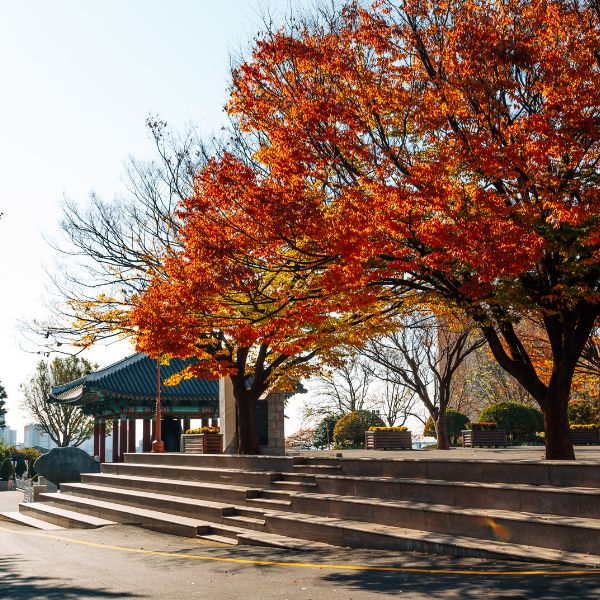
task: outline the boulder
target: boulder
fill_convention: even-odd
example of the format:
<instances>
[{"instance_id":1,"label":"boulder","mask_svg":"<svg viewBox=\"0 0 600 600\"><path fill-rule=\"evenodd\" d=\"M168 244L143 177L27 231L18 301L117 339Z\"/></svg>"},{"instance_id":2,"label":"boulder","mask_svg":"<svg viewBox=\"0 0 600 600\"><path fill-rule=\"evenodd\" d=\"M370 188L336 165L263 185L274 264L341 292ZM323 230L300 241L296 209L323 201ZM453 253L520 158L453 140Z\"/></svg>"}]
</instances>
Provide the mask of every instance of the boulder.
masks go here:
<instances>
[{"instance_id":1,"label":"boulder","mask_svg":"<svg viewBox=\"0 0 600 600\"><path fill-rule=\"evenodd\" d=\"M34 467L37 473L56 485L63 483L76 483L81 481L81 473L96 473L100 472L100 465L88 454L79 448L73 447L67 447L63 448L55 448L39 457L34 463Z\"/></svg>"}]
</instances>

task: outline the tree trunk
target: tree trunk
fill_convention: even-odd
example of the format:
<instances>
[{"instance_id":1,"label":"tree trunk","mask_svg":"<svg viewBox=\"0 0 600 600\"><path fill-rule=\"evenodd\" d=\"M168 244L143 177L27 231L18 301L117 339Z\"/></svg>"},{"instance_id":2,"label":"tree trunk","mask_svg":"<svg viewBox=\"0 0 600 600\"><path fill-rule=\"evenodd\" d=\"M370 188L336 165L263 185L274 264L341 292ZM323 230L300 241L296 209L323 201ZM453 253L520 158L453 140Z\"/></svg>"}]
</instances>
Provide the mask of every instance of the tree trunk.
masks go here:
<instances>
[{"instance_id":1,"label":"tree trunk","mask_svg":"<svg viewBox=\"0 0 600 600\"><path fill-rule=\"evenodd\" d=\"M548 394L544 403L544 421L545 439L546 459L559 460L574 460L575 456L574 449L571 437L568 415L568 404L570 395L570 391L569 387L561 386L553 386L548 389Z\"/></svg>"},{"instance_id":2,"label":"tree trunk","mask_svg":"<svg viewBox=\"0 0 600 600\"><path fill-rule=\"evenodd\" d=\"M446 427L445 418L446 411L439 409L437 417L434 422L435 426L437 442L437 446L439 450L449 450L450 446Z\"/></svg>"},{"instance_id":3,"label":"tree trunk","mask_svg":"<svg viewBox=\"0 0 600 600\"><path fill-rule=\"evenodd\" d=\"M256 401L247 394L243 394L241 398L234 394L236 402L237 422L237 447L238 454L252 455L256 455L260 454L260 446L256 429Z\"/></svg>"}]
</instances>

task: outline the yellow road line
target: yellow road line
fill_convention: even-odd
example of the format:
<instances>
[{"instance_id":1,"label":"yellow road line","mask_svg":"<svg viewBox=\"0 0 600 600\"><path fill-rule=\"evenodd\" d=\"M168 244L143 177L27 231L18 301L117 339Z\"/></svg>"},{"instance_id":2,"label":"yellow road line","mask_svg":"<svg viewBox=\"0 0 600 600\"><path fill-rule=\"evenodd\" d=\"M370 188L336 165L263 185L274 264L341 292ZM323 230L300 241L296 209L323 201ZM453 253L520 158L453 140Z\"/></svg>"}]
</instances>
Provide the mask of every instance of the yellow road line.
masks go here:
<instances>
[{"instance_id":1,"label":"yellow road line","mask_svg":"<svg viewBox=\"0 0 600 600\"><path fill-rule=\"evenodd\" d=\"M0 527L0 531L40 537L57 541L108 550L153 556L157 556L200 561L229 563L262 566L274 566L313 569L319 569L373 572L386 572L452 575L511 576L537 575L544 576L570 576L591 575L600 576L600 569L550 570L511 571L456 569L435 569L411 567L389 567L365 565L299 562L218 557L203 555L184 554L177 552L156 551L110 545L54 535L8 529Z\"/></svg>"}]
</instances>

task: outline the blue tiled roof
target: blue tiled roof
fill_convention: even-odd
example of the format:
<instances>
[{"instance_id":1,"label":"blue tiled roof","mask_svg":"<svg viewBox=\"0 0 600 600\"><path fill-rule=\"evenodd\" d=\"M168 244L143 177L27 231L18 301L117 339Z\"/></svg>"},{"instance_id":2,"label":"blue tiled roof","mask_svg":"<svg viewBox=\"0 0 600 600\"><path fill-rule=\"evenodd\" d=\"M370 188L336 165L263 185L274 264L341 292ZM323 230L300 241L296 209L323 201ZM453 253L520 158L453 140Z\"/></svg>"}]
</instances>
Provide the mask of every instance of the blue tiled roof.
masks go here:
<instances>
[{"instance_id":1,"label":"blue tiled roof","mask_svg":"<svg viewBox=\"0 0 600 600\"><path fill-rule=\"evenodd\" d=\"M93 390L113 395L134 398L156 398L156 361L143 353L137 353L109 366L89 374L75 381L52 388L52 398L57 400L72 401L83 397L86 392ZM193 378L184 380L175 386L161 386L161 397L175 399L180 398L193 399L197 398L218 399L218 380L212 380ZM172 375L193 364L193 360L172 359L168 365L161 365L161 378L163 382Z\"/></svg>"}]
</instances>

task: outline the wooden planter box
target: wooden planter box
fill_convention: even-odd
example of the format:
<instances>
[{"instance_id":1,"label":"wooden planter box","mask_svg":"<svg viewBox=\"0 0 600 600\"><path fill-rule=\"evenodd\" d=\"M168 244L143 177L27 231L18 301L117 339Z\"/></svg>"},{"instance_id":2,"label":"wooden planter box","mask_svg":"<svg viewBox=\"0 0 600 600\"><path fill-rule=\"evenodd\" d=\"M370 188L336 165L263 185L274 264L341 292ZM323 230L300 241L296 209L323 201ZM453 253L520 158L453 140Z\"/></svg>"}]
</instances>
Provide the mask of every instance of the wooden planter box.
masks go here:
<instances>
[{"instance_id":1,"label":"wooden planter box","mask_svg":"<svg viewBox=\"0 0 600 600\"><path fill-rule=\"evenodd\" d=\"M594 428L596 429L580 430L571 430L571 438L574 445L596 445L600 444L600 428Z\"/></svg>"},{"instance_id":2,"label":"wooden planter box","mask_svg":"<svg viewBox=\"0 0 600 600\"><path fill-rule=\"evenodd\" d=\"M390 450L407 449L412 449L412 436L410 431L365 431L365 449L371 449L375 450L386 449Z\"/></svg>"},{"instance_id":3,"label":"wooden planter box","mask_svg":"<svg viewBox=\"0 0 600 600\"><path fill-rule=\"evenodd\" d=\"M223 435L219 433L209 433L205 434L185 434L181 436L181 453L204 454L217 454L222 453L222 443Z\"/></svg>"},{"instance_id":4,"label":"wooden planter box","mask_svg":"<svg viewBox=\"0 0 600 600\"><path fill-rule=\"evenodd\" d=\"M462 430L463 447L496 447L501 446L506 447L507 443L505 431L484 431Z\"/></svg>"}]
</instances>

